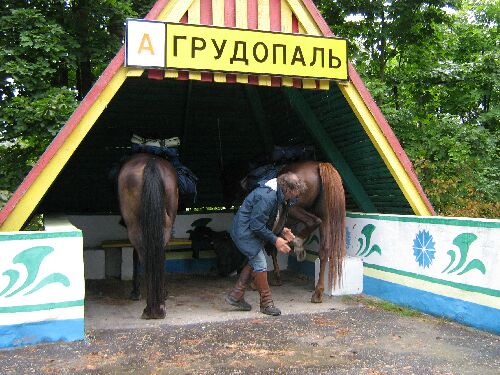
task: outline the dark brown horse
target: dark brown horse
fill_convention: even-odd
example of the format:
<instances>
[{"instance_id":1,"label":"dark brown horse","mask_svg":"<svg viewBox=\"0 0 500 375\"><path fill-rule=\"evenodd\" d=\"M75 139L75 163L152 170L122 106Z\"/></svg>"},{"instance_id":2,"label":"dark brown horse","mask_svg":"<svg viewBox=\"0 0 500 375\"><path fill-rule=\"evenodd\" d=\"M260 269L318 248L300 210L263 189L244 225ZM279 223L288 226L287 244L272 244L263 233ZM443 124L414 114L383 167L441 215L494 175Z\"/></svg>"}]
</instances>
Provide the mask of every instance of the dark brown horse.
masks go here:
<instances>
[{"instance_id":1,"label":"dark brown horse","mask_svg":"<svg viewBox=\"0 0 500 375\"><path fill-rule=\"evenodd\" d=\"M144 278L146 282L146 305L141 318L148 319L160 319L165 317L165 249L170 237L178 206L178 192L176 171L169 162L161 157L140 153L132 155L122 166L118 176L118 191L121 214L126 225L129 239L135 250L134 261L137 255L140 262L144 267ZM139 295L139 288L136 263L134 265L134 289L133 294Z\"/></svg>"},{"instance_id":2,"label":"dark brown horse","mask_svg":"<svg viewBox=\"0 0 500 375\"><path fill-rule=\"evenodd\" d=\"M306 255L303 243L319 226L320 236L320 248L319 252L320 264L319 279L311 299L315 303L322 303L324 288L324 277L327 263L328 265L328 285L329 289L340 283L343 270L343 260L345 256L345 196L341 178L335 168L329 163L313 161L301 161L286 165L280 170L278 175L288 172L293 172L306 183L306 191L299 198L298 203L291 207L287 218L301 222L306 226L299 233L295 233L296 237L293 243L293 247L299 261L304 260ZM279 283L279 270L276 258L276 248L271 253L276 277Z\"/></svg>"}]
</instances>

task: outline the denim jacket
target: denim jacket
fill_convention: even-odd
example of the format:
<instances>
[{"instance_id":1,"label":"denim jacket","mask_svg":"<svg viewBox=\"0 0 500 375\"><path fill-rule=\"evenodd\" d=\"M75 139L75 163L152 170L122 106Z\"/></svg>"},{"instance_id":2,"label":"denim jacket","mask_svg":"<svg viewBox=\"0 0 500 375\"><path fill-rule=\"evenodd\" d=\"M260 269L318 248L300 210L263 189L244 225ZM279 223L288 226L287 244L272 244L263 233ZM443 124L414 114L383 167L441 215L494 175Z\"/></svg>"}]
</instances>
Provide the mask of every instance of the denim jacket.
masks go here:
<instances>
[{"instance_id":1,"label":"denim jacket","mask_svg":"<svg viewBox=\"0 0 500 375\"><path fill-rule=\"evenodd\" d=\"M246 256L251 258L258 254L259 251L263 249L266 242L274 245L276 241L277 237L271 229L278 213L278 207L285 204L285 198L283 192L277 187L276 178L265 182L260 182L258 187L253 190L245 199L234 217L230 234L234 242L240 251Z\"/></svg>"}]
</instances>

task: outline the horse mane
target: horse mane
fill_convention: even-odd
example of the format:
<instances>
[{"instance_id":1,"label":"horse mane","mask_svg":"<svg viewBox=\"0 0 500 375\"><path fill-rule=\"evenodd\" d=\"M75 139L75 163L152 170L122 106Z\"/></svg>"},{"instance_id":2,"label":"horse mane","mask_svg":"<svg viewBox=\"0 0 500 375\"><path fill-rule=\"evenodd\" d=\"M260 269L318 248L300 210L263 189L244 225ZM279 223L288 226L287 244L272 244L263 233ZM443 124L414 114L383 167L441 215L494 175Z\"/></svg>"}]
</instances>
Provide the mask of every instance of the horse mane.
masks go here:
<instances>
[{"instance_id":1,"label":"horse mane","mask_svg":"<svg viewBox=\"0 0 500 375\"><path fill-rule=\"evenodd\" d=\"M340 285L342 281L343 265L343 261L346 253L345 246L345 220L346 216L344 188L343 187L341 177L334 167L329 163L319 163L319 171L322 183L323 195L325 206L322 221L322 231L320 247L329 262L329 272L328 281L329 291L333 286Z\"/></svg>"}]
</instances>

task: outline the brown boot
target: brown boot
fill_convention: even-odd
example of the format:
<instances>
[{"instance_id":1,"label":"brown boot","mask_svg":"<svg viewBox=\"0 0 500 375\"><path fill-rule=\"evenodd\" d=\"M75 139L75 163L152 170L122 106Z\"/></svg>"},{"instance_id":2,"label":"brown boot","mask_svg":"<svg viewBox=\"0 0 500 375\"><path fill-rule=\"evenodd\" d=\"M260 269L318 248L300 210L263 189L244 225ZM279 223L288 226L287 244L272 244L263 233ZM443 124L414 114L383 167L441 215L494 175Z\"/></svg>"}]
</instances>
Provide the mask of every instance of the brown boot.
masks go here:
<instances>
[{"instance_id":1,"label":"brown boot","mask_svg":"<svg viewBox=\"0 0 500 375\"><path fill-rule=\"evenodd\" d=\"M267 272L253 272L254 282L256 287L259 292L260 296L260 311L265 314L270 315L277 316L281 314L281 311L275 307L273 302L270 289L268 283L267 276Z\"/></svg>"},{"instance_id":2,"label":"brown boot","mask_svg":"<svg viewBox=\"0 0 500 375\"><path fill-rule=\"evenodd\" d=\"M238 308L238 310L247 311L251 311L251 305L244 300L244 296L245 290L250 281L252 273L252 268L248 263L242 270L240 274L239 278L235 286L231 292L226 296L225 301L229 304Z\"/></svg>"}]
</instances>

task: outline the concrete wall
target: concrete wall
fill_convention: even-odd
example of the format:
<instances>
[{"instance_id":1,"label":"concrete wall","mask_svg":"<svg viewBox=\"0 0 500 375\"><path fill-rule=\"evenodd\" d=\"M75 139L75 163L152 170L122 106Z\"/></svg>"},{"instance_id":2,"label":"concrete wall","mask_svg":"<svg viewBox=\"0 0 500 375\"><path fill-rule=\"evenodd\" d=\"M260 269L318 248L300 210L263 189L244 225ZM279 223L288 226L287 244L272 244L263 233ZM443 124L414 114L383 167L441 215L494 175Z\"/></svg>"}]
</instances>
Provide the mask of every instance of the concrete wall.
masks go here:
<instances>
[{"instance_id":1,"label":"concrete wall","mask_svg":"<svg viewBox=\"0 0 500 375\"><path fill-rule=\"evenodd\" d=\"M468 325L494 332L500 333L500 234L500 220L458 218L360 214L348 214L346 233L348 254L362 257L364 264L364 293L435 315L446 317Z\"/></svg>"},{"instance_id":2,"label":"concrete wall","mask_svg":"<svg viewBox=\"0 0 500 375\"><path fill-rule=\"evenodd\" d=\"M46 341L70 341L84 339L84 301L85 289L83 271L83 245L82 232L60 218L47 221L45 231L37 232L0 232L0 348L26 345Z\"/></svg>"},{"instance_id":3,"label":"concrete wall","mask_svg":"<svg viewBox=\"0 0 500 375\"><path fill-rule=\"evenodd\" d=\"M500 333L500 278L497 273L500 268L500 220L384 215L349 213L346 224L346 247L348 256L363 260L363 293L438 316L446 317L477 328ZM82 231L60 218L46 220L46 227L44 232L0 232L0 347L10 347L36 343L41 341L74 340L84 339L84 272ZM123 239L127 237L119 226L117 217L71 217L72 222L83 227L87 243L93 247L108 239ZM316 232L305 241L308 254L306 262L298 263L293 255L280 261L280 266L314 277L319 238ZM176 223L176 237L183 237L196 219L211 217L210 226L215 230L228 230L232 214L211 214L207 215L180 215ZM167 271L197 272L196 261L190 258L188 251L167 255Z\"/></svg>"},{"instance_id":4,"label":"concrete wall","mask_svg":"<svg viewBox=\"0 0 500 375\"><path fill-rule=\"evenodd\" d=\"M470 326L500 334L500 220L438 217L421 217L405 215L381 215L354 213L348 213L346 224L346 248L348 256L359 258L363 261L363 293L427 313L448 318ZM315 277L315 269L314 262L317 257L318 248L317 233L313 233L306 243L308 253L306 262L298 263L292 256L289 260L288 268L311 277ZM359 283L355 279L348 282ZM324 291L332 295L332 291Z\"/></svg>"},{"instance_id":5,"label":"concrete wall","mask_svg":"<svg viewBox=\"0 0 500 375\"><path fill-rule=\"evenodd\" d=\"M132 248L125 248L103 249L101 245L103 241L114 240L127 240L127 231L120 223L120 216L112 215L69 215L68 220L83 232L84 255L85 265L85 279L119 278L127 280L132 278ZM190 247L183 246L166 252L166 272L204 273L216 270L216 262L214 250L200 251L200 259L193 259ZM193 223L200 219L210 219L207 226L216 231L229 231L232 224L233 213L205 213L203 214L187 214L177 215L174 225L172 238L188 238L190 234L186 231L193 229ZM288 255L278 253L278 260L281 271L287 269ZM267 257L269 271L273 269L272 259Z\"/></svg>"}]
</instances>

